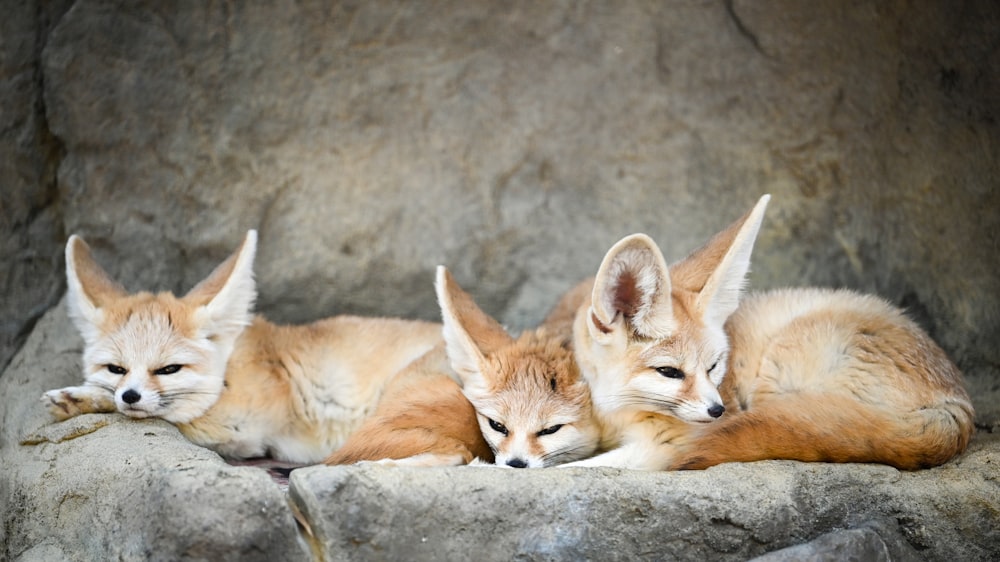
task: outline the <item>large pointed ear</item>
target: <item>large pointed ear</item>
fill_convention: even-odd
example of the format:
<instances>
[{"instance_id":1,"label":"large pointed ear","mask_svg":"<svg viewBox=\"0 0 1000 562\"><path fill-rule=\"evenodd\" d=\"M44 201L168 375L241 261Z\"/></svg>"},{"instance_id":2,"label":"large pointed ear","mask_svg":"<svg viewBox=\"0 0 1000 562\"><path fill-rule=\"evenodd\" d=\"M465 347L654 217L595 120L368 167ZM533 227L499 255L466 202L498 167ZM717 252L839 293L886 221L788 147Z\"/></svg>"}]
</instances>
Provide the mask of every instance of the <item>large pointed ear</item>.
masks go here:
<instances>
[{"instance_id":1,"label":"large pointed ear","mask_svg":"<svg viewBox=\"0 0 1000 562\"><path fill-rule=\"evenodd\" d=\"M607 253L596 276L592 296L590 326L592 335L599 341L619 327L629 327L635 333L643 337L660 338L669 336L675 329L671 300L671 285L668 268L660 250L653 240L644 234L633 234L619 241Z\"/></svg>"},{"instance_id":2,"label":"large pointed ear","mask_svg":"<svg viewBox=\"0 0 1000 562\"><path fill-rule=\"evenodd\" d=\"M240 248L183 297L184 302L196 308L196 320L204 331L212 336L235 337L252 321L252 309L256 296L256 289L253 274L253 265L257 241L257 231L249 230Z\"/></svg>"},{"instance_id":3,"label":"large pointed ear","mask_svg":"<svg viewBox=\"0 0 1000 562\"><path fill-rule=\"evenodd\" d=\"M707 324L721 326L736 309L744 288L752 251L770 196L764 194L749 212L712 238L708 243L680 262L671 266L671 274L676 285L698 293L696 304L698 313Z\"/></svg>"},{"instance_id":4,"label":"large pointed ear","mask_svg":"<svg viewBox=\"0 0 1000 562\"><path fill-rule=\"evenodd\" d=\"M125 289L111 278L93 259L89 247L83 239L73 234L68 241L65 252L68 292L67 299L70 317L85 339L90 342L96 335L97 326L101 323L103 317L102 308L114 300L128 295Z\"/></svg>"},{"instance_id":5,"label":"large pointed ear","mask_svg":"<svg viewBox=\"0 0 1000 562\"><path fill-rule=\"evenodd\" d=\"M512 338L497 321L482 311L468 294L457 284L444 266L438 266L436 274L435 288L442 312L443 330L447 353L452 367L461 378L464 388L482 392L488 387L483 371L486 355L513 342Z\"/></svg>"}]
</instances>

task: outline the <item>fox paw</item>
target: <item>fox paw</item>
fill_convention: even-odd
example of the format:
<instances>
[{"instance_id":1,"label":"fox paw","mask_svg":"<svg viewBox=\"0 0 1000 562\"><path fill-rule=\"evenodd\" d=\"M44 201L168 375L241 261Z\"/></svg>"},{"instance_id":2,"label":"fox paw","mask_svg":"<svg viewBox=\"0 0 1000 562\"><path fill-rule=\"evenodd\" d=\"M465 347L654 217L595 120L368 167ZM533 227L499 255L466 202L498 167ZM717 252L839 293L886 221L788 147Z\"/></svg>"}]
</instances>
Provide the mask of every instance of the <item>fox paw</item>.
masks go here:
<instances>
[{"instance_id":1,"label":"fox paw","mask_svg":"<svg viewBox=\"0 0 1000 562\"><path fill-rule=\"evenodd\" d=\"M67 387L67 388L51 390L43 394L40 400L58 422L86 413L105 412L112 412L116 410L113 396L106 392L91 388L83 387Z\"/></svg>"}]
</instances>

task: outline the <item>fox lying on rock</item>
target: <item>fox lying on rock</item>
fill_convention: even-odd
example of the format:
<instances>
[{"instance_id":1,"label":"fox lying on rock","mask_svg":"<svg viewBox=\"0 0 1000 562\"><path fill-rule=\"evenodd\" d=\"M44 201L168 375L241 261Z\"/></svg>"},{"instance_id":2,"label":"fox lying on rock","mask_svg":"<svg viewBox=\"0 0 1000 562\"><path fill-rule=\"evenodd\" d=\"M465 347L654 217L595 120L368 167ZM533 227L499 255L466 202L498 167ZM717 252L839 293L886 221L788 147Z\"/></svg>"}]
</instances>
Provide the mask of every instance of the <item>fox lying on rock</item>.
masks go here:
<instances>
[{"instance_id":1,"label":"fox lying on rock","mask_svg":"<svg viewBox=\"0 0 1000 562\"><path fill-rule=\"evenodd\" d=\"M924 331L898 309L878 298L844 290L784 289L740 298L752 250L769 197L765 195L750 212L685 259L668 267L657 245L641 233L624 238L608 251L594 280L586 281L573 291L590 291L590 297L578 308L574 331L577 362L591 388L594 408L604 430L602 454L566 466L611 466L652 470L705 468L722 462L779 459L807 461L884 463L905 470L940 465L965 449L974 431L974 412L958 369Z\"/></svg>"},{"instance_id":2,"label":"fox lying on rock","mask_svg":"<svg viewBox=\"0 0 1000 562\"><path fill-rule=\"evenodd\" d=\"M400 370L442 342L440 325L430 322L339 316L300 326L278 326L250 313L256 294L252 270L257 234L249 230L241 248L181 299L169 293L128 293L108 276L92 258L84 240L72 235L66 249L69 313L84 340L84 384L45 392L41 399L57 420L85 413L118 411L133 418L156 417L174 423L188 439L234 460L266 456L295 463L319 462L329 455L370 415L388 380Z\"/></svg>"},{"instance_id":3,"label":"fox lying on rock","mask_svg":"<svg viewBox=\"0 0 1000 562\"><path fill-rule=\"evenodd\" d=\"M652 470L705 468L724 462L775 459L836 462L876 462L908 470L940 465L965 450L974 430L974 413L959 370L919 326L883 299L844 290L784 289L742 297L751 252L770 196L764 196L750 212L684 259L668 267L655 241L640 233L626 237L609 249L595 277L569 291L541 328L514 338L478 307L441 266L435 283L444 323L339 316L303 326L278 326L250 313L256 293L252 272L257 233L249 231L241 248L186 295L128 293L96 264L82 238L71 236L66 249L69 313L84 339L84 385L48 391L41 398L57 420L91 412L120 412L134 418L158 417L174 423L188 439L235 460L266 456L289 462L342 464L362 460L418 466L465 464L478 457L508 467L607 466Z\"/></svg>"}]
</instances>

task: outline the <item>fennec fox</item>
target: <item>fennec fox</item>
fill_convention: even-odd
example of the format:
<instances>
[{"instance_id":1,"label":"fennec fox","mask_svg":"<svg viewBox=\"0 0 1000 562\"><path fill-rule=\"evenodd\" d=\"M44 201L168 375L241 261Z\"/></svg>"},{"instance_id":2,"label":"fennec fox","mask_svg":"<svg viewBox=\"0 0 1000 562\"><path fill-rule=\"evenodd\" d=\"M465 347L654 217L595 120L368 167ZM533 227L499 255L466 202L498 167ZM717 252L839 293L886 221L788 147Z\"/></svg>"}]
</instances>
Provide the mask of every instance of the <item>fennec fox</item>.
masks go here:
<instances>
[{"instance_id":1,"label":"fennec fox","mask_svg":"<svg viewBox=\"0 0 1000 562\"><path fill-rule=\"evenodd\" d=\"M612 466L642 469L697 469L725 462L782 459L809 461L885 463L904 470L940 465L964 450L973 432L974 412L959 372L938 346L912 321L884 300L843 290L805 289L778 290L739 300L752 249L769 197L765 195L751 211L694 253L668 268L656 243L642 234L626 237L608 252L594 281L591 300L579 309L574 330L578 362L591 387L595 408L605 429L605 453L579 462L576 466Z\"/></svg>"},{"instance_id":2,"label":"fennec fox","mask_svg":"<svg viewBox=\"0 0 1000 562\"><path fill-rule=\"evenodd\" d=\"M442 341L439 323L340 316L301 326L278 326L250 313L256 294L252 271L257 232L250 230L240 249L181 299L167 292L129 294L108 276L92 258L84 240L72 235L66 247L69 314L84 338L84 385L48 391L41 399L59 421L82 413L118 411L133 418L157 417L174 423L187 438L232 459L265 457L306 464L324 459L371 413L387 379Z\"/></svg>"},{"instance_id":3,"label":"fennec fox","mask_svg":"<svg viewBox=\"0 0 1000 562\"><path fill-rule=\"evenodd\" d=\"M572 308L562 303L539 328L512 338L494 319L484 313L443 267L438 268L435 286L442 311L445 345L411 365L394 379L374 417L327 461L330 465L374 459L386 464L427 466L465 464L476 458L502 466L518 468L549 466L589 456L596 449L600 432L593 419L589 392L576 367L570 347L573 313L581 299L575 298Z\"/></svg>"}]
</instances>

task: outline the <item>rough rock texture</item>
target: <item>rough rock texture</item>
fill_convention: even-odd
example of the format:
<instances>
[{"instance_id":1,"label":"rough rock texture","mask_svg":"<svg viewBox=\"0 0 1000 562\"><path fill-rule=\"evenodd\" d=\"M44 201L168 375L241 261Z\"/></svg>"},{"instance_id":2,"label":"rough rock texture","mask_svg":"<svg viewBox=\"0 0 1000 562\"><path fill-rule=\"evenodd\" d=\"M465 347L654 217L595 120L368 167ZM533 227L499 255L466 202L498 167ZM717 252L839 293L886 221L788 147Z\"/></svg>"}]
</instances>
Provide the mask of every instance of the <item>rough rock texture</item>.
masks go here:
<instances>
[{"instance_id":1,"label":"rough rock texture","mask_svg":"<svg viewBox=\"0 0 1000 562\"><path fill-rule=\"evenodd\" d=\"M510 560L514 555L525 559L594 560L740 560L811 539L829 530L863 526L849 534L822 538L807 547L820 552L833 546L860 553L881 551L895 561L919 555L928 559L985 559L999 552L997 463L999 442L994 438L947 467L915 473L902 473L885 466L829 465L771 461L752 464L729 464L698 472L652 473L606 469L546 469L524 474L496 468L467 468L463 470L326 467L302 469L292 474L290 494L313 524L314 533L327 559L375 558L421 560L458 559ZM908 540L877 540L880 534L866 523L876 520Z\"/></svg>"},{"instance_id":2,"label":"rough rock texture","mask_svg":"<svg viewBox=\"0 0 1000 562\"><path fill-rule=\"evenodd\" d=\"M811 492L804 475L819 471L817 488L832 498L805 506L830 515L828 523L795 523L789 536L776 531L766 543L718 547L749 555L818 538L802 548L870 553L882 547L895 560L913 553L939 560L976 520L998 528L996 496L972 505L934 477L961 474L980 493L996 491L993 431L1000 430L1000 261L997 257L1000 222L1000 7L992 0L898 2L687 0L668 2L295 2L253 3L37 1L3 3L0 34L0 369L63 290L61 247L70 231L86 236L99 260L130 288L186 290L236 246L247 228L259 228L259 309L277 320L300 321L340 312L436 318L431 281L435 264L446 263L489 313L515 328L533 325L564 288L595 271L604 252L622 235L641 230L656 238L670 260L681 257L768 192L774 194L754 256L751 287L828 284L874 291L908 308L964 369L978 408L976 450L958 465L908 476L870 467L808 467L775 463L681 475L579 475L581 490L616 484L643 498L669 505L674 482L738 486L729 478L762 472L777 500ZM189 446L168 425L97 416L49 428L34 399L41 391L78 381L77 341L57 310L0 378L1 558L143 557L144 547L165 558L267 557L272 548L308 554L321 543L303 547L279 491L254 469L229 467L210 454ZM296 489L315 478L355 482L390 492L395 484L372 471L315 471L296 479ZM840 514L856 503L829 486L862 490L867 478L878 492L857 517ZM984 559L997 538L985 532L956 551ZM511 486L530 495L563 475L521 476ZM951 531L919 518L930 539L906 515L930 507ZM191 524L182 531L152 521L160 515ZM208 528L221 536L215 539L191 535L192 528ZM35 433L46 438L33 445L18 444Z\"/></svg>"},{"instance_id":3,"label":"rough rock texture","mask_svg":"<svg viewBox=\"0 0 1000 562\"><path fill-rule=\"evenodd\" d=\"M789 547L754 558L754 562L796 562L807 560L814 562L838 562L848 560L868 562L881 562L886 561L905 562L921 560L919 552L907 542L901 534L890 529L890 525L869 522L856 528L828 533L807 543Z\"/></svg>"},{"instance_id":4,"label":"rough rock texture","mask_svg":"<svg viewBox=\"0 0 1000 562\"><path fill-rule=\"evenodd\" d=\"M1000 10L990 1L921 4L700 2L586 4L525 2L397 3L278 2L268 6L193 2L180 9L155 2L80 1L65 16L50 36L42 61L49 125L66 150L58 175L66 231L87 235L129 286L186 289L238 243L245 228L260 228L261 308L277 317L297 321L340 311L436 317L429 286L435 264L454 267L458 280L478 290L487 309L515 327L536 323L559 290L595 270L605 250L622 235L643 230L659 241L670 259L681 257L768 191L774 196L755 257L754 286L815 284L859 286L910 306L946 345L973 366L1000 364L992 335L1000 326L1000 263L995 258L998 209L1000 72L994 36Z\"/></svg>"},{"instance_id":5,"label":"rough rock texture","mask_svg":"<svg viewBox=\"0 0 1000 562\"><path fill-rule=\"evenodd\" d=\"M59 250L65 240L55 180L56 170L62 155L61 143L48 130L42 92L41 52L49 32L71 3L67 0L39 3L30 2L4 2L0 19L0 295L5 295L0 300L0 372L24 340L34 323L62 294L64 286Z\"/></svg>"}]
</instances>

